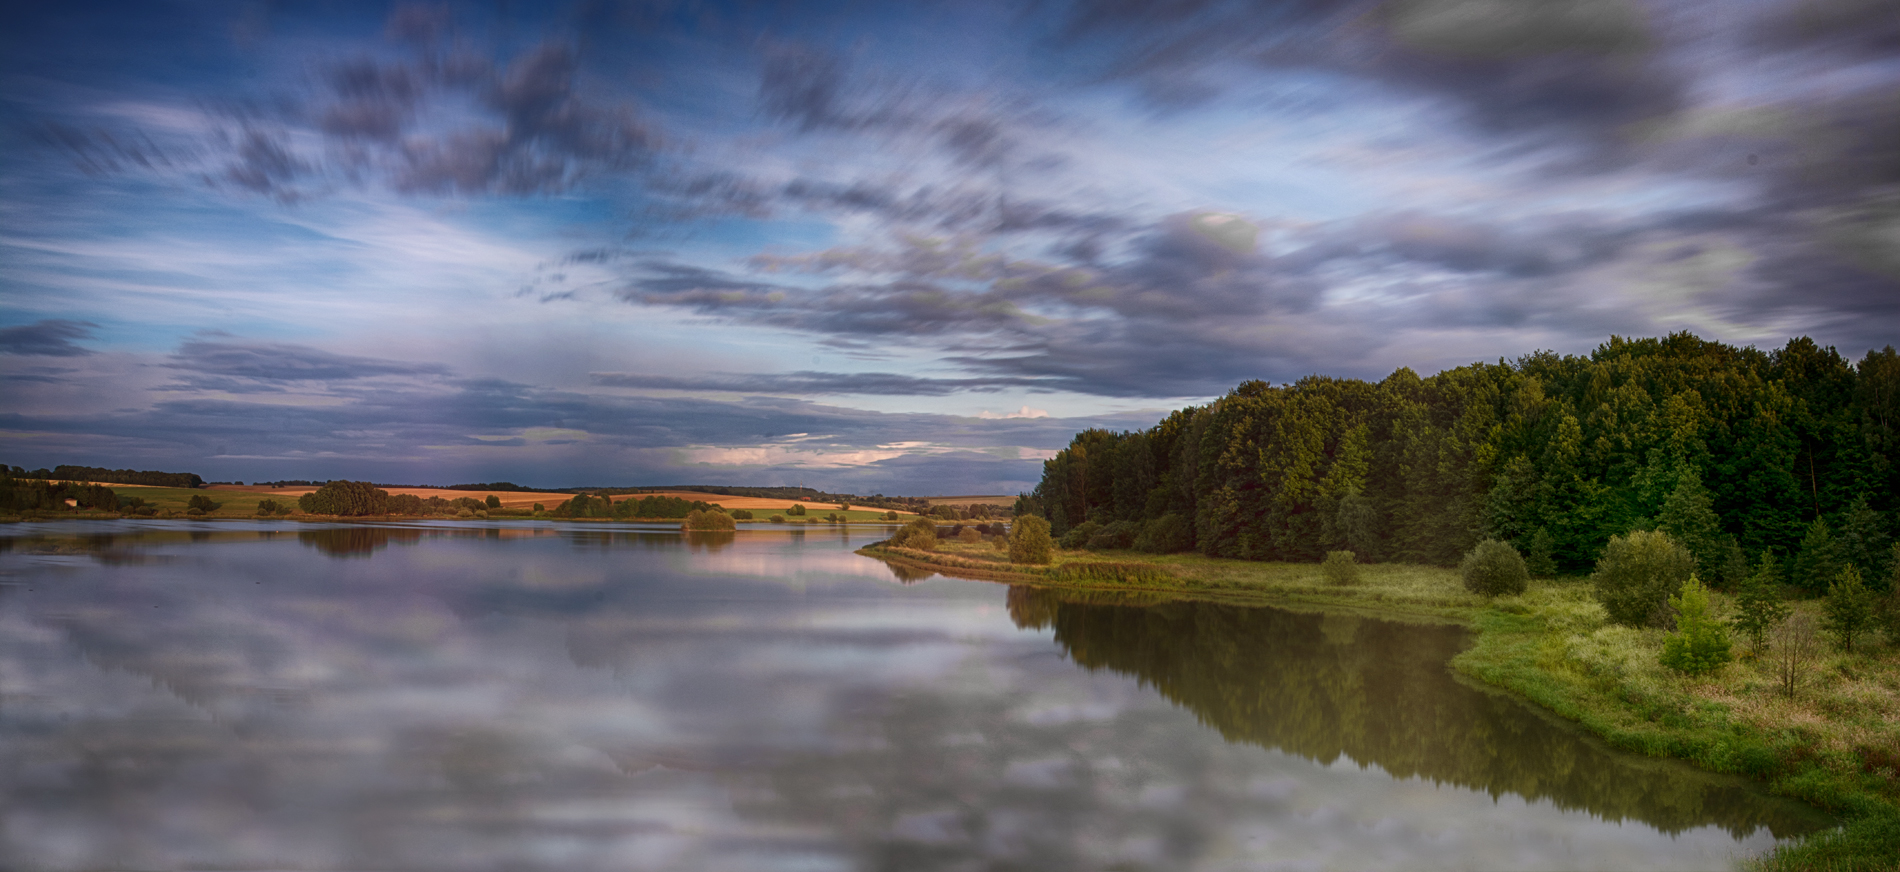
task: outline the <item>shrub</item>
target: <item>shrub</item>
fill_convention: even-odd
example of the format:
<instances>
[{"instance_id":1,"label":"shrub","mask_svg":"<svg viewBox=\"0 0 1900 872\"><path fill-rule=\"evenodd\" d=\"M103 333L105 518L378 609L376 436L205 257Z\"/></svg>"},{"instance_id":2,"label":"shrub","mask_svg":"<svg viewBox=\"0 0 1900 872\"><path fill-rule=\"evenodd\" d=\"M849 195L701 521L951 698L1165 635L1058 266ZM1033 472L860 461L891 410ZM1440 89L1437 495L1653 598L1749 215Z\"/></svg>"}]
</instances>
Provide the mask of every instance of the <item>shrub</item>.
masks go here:
<instances>
[{"instance_id":1,"label":"shrub","mask_svg":"<svg viewBox=\"0 0 1900 872\"><path fill-rule=\"evenodd\" d=\"M1327 582L1334 585L1353 585L1359 583L1360 579L1359 569L1353 551L1330 551L1321 563L1321 573Z\"/></svg>"},{"instance_id":2,"label":"shrub","mask_svg":"<svg viewBox=\"0 0 1900 872\"><path fill-rule=\"evenodd\" d=\"M484 501L486 509L496 509L501 508L501 501L498 496L491 494L486 496Z\"/></svg>"},{"instance_id":3,"label":"shrub","mask_svg":"<svg viewBox=\"0 0 1900 872\"><path fill-rule=\"evenodd\" d=\"M1048 522L1037 515L1019 515L1011 526L1008 539L1009 558L1012 563L1042 565L1051 563L1053 549Z\"/></svg>"},{"instance_id":4,"label":"shrub","mask_svg":"<svg viewBox=\"0 0 1900 872\"><path fill-rule=\"evenodd\" d=\"M730 517L735 520L750 520L754 519L754 514L748 510L734 510L730 512Z\"/></svg>"},{"instance_id":5,"label":"shrub","mask_svg":"<svg viewBox=\"0 0 1900 872\"><path fill-rule=\"evenodd\" d=\"M1484 539L1465 555L1460 565L1460 573L1466 590L1488 597L1521 593L1527 588L1528 574L1524 561L1515 548L1508 543L1495 539Z\"/></svg>"},{"instance_id":6,"label":"shrub","mask_svg":"<svg viewBox=\"0 0 1900 872\"><path fill-rule=\"evenodd\" d=\"M721 511L694 510L688 514L681 527L685 531L730 531L735 530L736 526L732 517Z\"/></svg>"},{"instance_id":7,"label":"shrub","mask_svg":"<svg viewBox=\"0 0 1900 872\"><path fill-rule=\"evenodd\" d=\"M1663 666L1692 675L1713 672L1732 659L1730 639L1725 626L1709 616L1709 597L1706 589L1693 574L1682 588L1680 595L1669 598L1669 604L1677 612L1677 630L1665 639L1660 659Z\"/></svg>"},{"instance_id":8,"label":"shrub","mask_svg":"<svg viewBox=\"0 0 1900 872\"><path fill-rule=\"evenodd\" d=\"M960 515L954 506L946 505L933 506L930 516L945 520L955 521L960 519Z\"/></svg>"},{"instance_id":9,"label":"shrub","mask_svg":"<svg viewBox=\"0 0 1900 872\"><path fill-rule=\"evenodd\" d=\"M1796 611L1776 627L1770 637L1772 664L1782 692L1791 699L1795 696L1801 681L1808 676L1819 653L1816 642L1814 621L1806 611Z\"/></svg>"},{"instance_id":10,"label":"shrub","mask_svg":"<svg viewBox=\"0 0 1900 872\"><path fill-rule=\"evenodd\" d=\"M935 522L928 518L919 518L913 520L897 531L886 543L891 547L902 547L925 551L933 551L937 546L938 540Z\"/></svg>"},{"instance_id":11,"label":"shrub","mask_svg":"<svg viewBox=\"0 0 1900 872\"><path fill-rule=\"evenodd\" d=\"M802 504L795 503L787 509L786 514L792 516L804 516L806 513L806 507Z\"/></svg>"},{"instance_id":12,"label":"shrub","mask_svg":"<svg viewBox=\"0 0 1900 872\"><path fill-rule=\"evenodd\" d=\"M1636 531L1623 536L1612 537L1592 576L1596 596L1613 622L1629 626L1666 626L1670 601L1693 572L1694 560L1689 551L1667 534L1659 531Z\"/></svg>"},{"instance_id":13,"label":"shrub","mask_svg":"<svg viewBox=\"0 0 1900 872\"><path fill-rule=\"evenodd\" d=\"M981 533L973 527L965 527L958 535L959 541L965 543L977 543L981 542L983 537Z\"/></svg>"},{"instance_id":14,"label":"shrub","mask_svg":"<svg viewBox=\"0 0 1900 872\"><path fill-rule=\"evenodd\" d=\"M1138 531L1138 527L1130 521L1117 521L1102 527L1089 537L1082 545L1089 550L1103 550L1126 549L1130 547Z\"/></svg>"},{"instance_id":15,"label":"shrub","mask_svg":"<svg viewBox=\"0 0 1900 872\"><path fill-rule=\"evenodd\" d=\"M895 521L899 519L899 514L895 511L888 511L884 514L883 519L889 521Z\"/></svg>"},{"instance_id":16,"label":"shrub","mask_svg":"<svg viewBox=\"0 0 1900 872\"><path fill-rule=\"evenodd\" d=\"M1072 528L1061 537L1059 544L1063 549L1072 550L1083 548L1097 531L1101 529L1102 525L1094 521L1087 521L1082 524Z\"/></svg>"},{"instance_id":17,"label":"shrub","mask_svg":"<svg viewBox=\"0 0 1900 872\"><path fill-rule=\"evenodd\" d=\"M1187 518L1179 513L1168 513L1144 523L1132 546L1135 550L1147 553L1175 553L1192 549L1192 528Z\"/></svg>"},{"instance_id":18,"label":"shrub","mask_svg":"<svg viewBox=\"0 0 1900 872\"><path fill-rule=\"evenodd\" d=\"M276 501L268 498L259 501L257 505L257 514L261 516L276 514L278 507Z\"/></svg>"},{"instance_id":19,"label":"shrub","mask_svg":"<svg viewBox=\"0 0 1900 872\"><path fill-rule=\"evenodd\" d=\"M768 520L772 523L785 523L785 517L782 515L778 515L774 514Z\"/></svg>"},{"instance_id":20,"label":"shrub","mask_svg":"<svg viewBox=\"0 0 1900 872\"><path fill-rule=\"evenodd\" d=\"M1851 651L1855 637L1873 624L1873 594L1865 587L1858 569L1850 564L1839 569L1835 580L1829 586L1824 605L1825 614L1824 627L1835 639L1837 647L1844 651Z\"/></svg>"},{"instance_id":21,"label":"shrub","mask_svg":"<svg viewBox=\"0 0 1900 872\"><path fill-rule=\"evenodd\" d=\"M188 502L188 509L194 509L201 510L201 513L209 513L217 511L221 507L221 503L214 502L208 497L201 494L191 496Z\"/></svg>"}]
</instances>

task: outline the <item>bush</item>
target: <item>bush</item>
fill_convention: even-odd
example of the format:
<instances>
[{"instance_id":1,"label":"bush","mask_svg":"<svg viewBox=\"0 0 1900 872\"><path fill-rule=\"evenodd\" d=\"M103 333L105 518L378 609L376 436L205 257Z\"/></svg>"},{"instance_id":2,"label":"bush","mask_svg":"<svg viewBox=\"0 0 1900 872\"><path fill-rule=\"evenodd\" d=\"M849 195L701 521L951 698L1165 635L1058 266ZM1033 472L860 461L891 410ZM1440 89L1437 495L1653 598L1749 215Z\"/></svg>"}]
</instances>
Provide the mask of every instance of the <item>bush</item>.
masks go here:
<instances>
[{"instance_id":1,"label":"bush","mask_svg":"<svg viewBox=\"0 0 1900 872\"><path fill-rule=\"evenodd\" d=\"M1008 549L1010 561L1016 564L1044 565L1051 562L1053 549L1048 522L1037 515L1019 515L1010 528Z\"/></svg>"},{"instance_id":2,"label":"bush","mask_svg":"<svg viewBox=\"0 0 1900 872\"><path fill-rule=\"evenodd\" d=\"M1512 545L1496 539L1484 539L1466 554L1460 565L1460 572L1465 588L1474 593L1489 597L1522 593L1527 587L1529 575L1524 560Z\"/></svg>"},{"instance_id":3,"label":"bush","mask_svg":"<svg viewBox=\"0 0 1900 872\"><path fill-rule=\"evenodd\" d=\"M1175 553L1189 550L1193 547L1191 525L1186 517L1177 513L1168 513L1144 523L1132 546L1135 550L1147 553Z\"/></svg>"},{"instance_id":4,"label":"bush","mask_svg":"<svg viewBox=\"0 0 1900 872\"><path fill-rule=\"evenodd\" d=\"M1634 627L1667 625L1671 599L1693 572L1694 559L1688 550L1667 534L1659 531L1636 531L1611 539L1592 577L1596 596L1613 622Z\"/></svg>"},{"instance_id":5,"label":"bush","mask_svg":"<svg viewBox=\"0 0 1900 872\"><path fill-rule=\"evenodd\" d=\"M498 496L491 494L486 496L484 501L486 509L499 509L502 505L501 501Z\"/></svg>"},{"instance_id":6,"label":"bush","mask_svg":"<svg viewBox=\"0 0 1900 872\"><path fill-rule=\"evenodd\" d=\"M899 520L899 514L895 511L888 511L883 515L883 519L889 521L894 521Z\"/></svg>"},{"instance_id":7,"label":"bush","mask_svg":"<svg viewBox=\"0 0 1900 872\"><path fill-rule=\"evenodd\" d=\"M1100 530L1102 525L1094 521L1088 521L1071 529L1061 537L1059 544L1063 549L1072 550L1083 548L1096 532Z\"/></svg>"},{"instance_id":8,"label":"bush","mask_svg":"<svg viewBox=\"0 0 1900 872\"><path fill-rule=\"evenodd\" d=\"M944 520L953 521L959 520L961 516L958 511L954 506L946 505L933 506L930 516Z\"/></svg>"},{"instance_id":9,"label":"bush","mask_svg":"<svg viewBox=\"0 0 1900 872\"><path fill-rule=\"evenodd\" d=\"M214 502L208 497L201 494L191 496L188 502L188 509L196 509L201 511L201 513L209 513L217 511L221 507L221 503Z\"/></svg>"},{"instance_id":10,"label":"bush","mask_svg":"<svg viewBox=\"0 0 1900 872\"><path fill-rule=\"evenodd\" d=\"M735 520L754 520L754 514L748 510L734 510L730 512L730 517Z\"/></svg>"},{"instance_id":11,"label":"bush","mask_svg":"<svg viewBox=\"0 0 1900 872\"><path fill-rule=\"evenodd\" d=\"M1116 521L1100 528L1082 544L1089 550L1111 550L1126 549L1131 546L1139 530L1134 523L1127 521Z\"/></svg>"},{"instance_id":12,"label":"bush","mask_svg":"<svg viewBox=\"0 0 1900 872\"><path fill-rule=\"evenodd\" d=\"M261 516L271 515L277 513L278 505L275 500L267 498L259 501L257 505L257 514Z\"/></svg>"},{"instance_id":13,"label":"bush","mask_svg":"<svg viewBox=\"0 0 1900 872\"><path fill-rule=\"evenodd\" d=\"M775 515L770 516L768 520L772 523L785 523L785 517L782 515Z\"/></svg>"},{"instance_id":14,"label":"bush","mask_svg":"<svg viewBox=\"0 0 1900 872\"><path fill-rule=\"evenodd\" d=\"M681 527L685 531L730 531L735 530L736 526L732 517L721 511L714 511L694 510L688 514Z\"/></svg>"},{"instance_id":15,"label":"bush","mask_svg":"<svg viewBox=\"0 0 1900 872\"><path fill-rule=\"evenodd\" d=\"M965 543L977 543L981 542L983 537L981 533L973 527L964 527L958 535L959 541Z\"/></svg>"},{"instance_id":16,"label":"bush","mask_svg":"<svg viewBox=\"0 0 1900 872\"><path fill-rule=\"evenodd\" d=\"M1342 586L1359 584L1360 576L1354 553L1350 551L1330 551L1321 563L1321 574L1329 584Z\"/></svg>"},{"instance_id":17,"label":"bush","mask_svg":"<svg viewBox=\"0 0 1900 872\"><path fill-rule=\"evenodd\" d=\"M916 518L898 530L886 543L891 547L902 547L925 551L934 551L938 544L937 529L934 521L928 518Z\"/></svg>"},{"instance_id":18,"label":"bush","mask_svg":"<svg viewBox=\"0 0 1900 872\"><path fill-rule=\"evenodd\" d=\"M1722 624L1709 616L1709 597L1706 589L1693 574L1684 584L1680 595L1669 598L1669 604L1677 612L1677 631L1666 638L1660 657L1661 664L1677 671L1693 675L1713 672L1732 659L1730 637Z\"/></svg>"},{"instance_id":19,"label":"bush","mask_svg":"<svg viewBox=\"0 0 1900 872\"><path fill-rule=\"evenodd\" d=\"M802 504L795 503L787 509L786 514L792 516L802 516L806 515L806 507Z\"/></svg>"}]
</instances>

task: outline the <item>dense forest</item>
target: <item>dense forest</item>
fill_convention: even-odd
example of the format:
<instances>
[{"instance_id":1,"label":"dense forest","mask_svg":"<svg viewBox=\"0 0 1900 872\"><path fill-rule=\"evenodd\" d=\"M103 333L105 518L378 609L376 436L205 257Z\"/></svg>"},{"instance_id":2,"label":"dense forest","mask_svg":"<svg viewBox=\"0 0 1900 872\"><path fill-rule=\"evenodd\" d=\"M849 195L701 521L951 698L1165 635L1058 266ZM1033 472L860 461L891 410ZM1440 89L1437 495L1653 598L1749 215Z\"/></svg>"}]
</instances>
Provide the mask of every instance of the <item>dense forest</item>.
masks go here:
<instances>
[{"instance_id":1,"label":"dense forest","mask_svg":"<svg viewBox=\"0 0 1900 872\"><path fill-rule=\"evenodd\" d=\"M1502 538L1571 572L1591 567L1612 535L1658 526L1687 541L1706 575L1718 578L1765 551L1857 562L1881 578L1900 478L1900 360L1892 347L1867 353L1857 364L1803 337L1773 351L1738 348L1681 333L1658 339L1613 338L1585 358L1540 351L1511 362L1477 363L1422 378L1403 367L1378 383L1314 375L1285 386L1249 381L1208 406L1183 409L1141 432L1084 431L1044 466L1042 480L1017 508L1046 516L1066 544L1107 544L1262 560L1315 560L1331 550L1352 550L1363 560L1453 564L1482 537Z\"/></svg>"}]
</instances>

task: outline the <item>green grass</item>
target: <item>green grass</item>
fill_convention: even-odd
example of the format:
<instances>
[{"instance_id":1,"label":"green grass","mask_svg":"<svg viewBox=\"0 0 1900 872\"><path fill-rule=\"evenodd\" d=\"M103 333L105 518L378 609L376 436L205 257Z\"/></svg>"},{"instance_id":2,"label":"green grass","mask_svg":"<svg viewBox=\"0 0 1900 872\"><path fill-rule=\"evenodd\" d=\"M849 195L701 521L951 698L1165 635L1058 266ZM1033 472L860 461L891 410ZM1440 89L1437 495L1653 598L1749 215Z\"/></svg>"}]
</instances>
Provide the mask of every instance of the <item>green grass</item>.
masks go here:
<instances>
[{"instance_id":1,"label":"green grass","mask_svg":"<svg viewBox=\"0 0 1900 872\"><path fill-rule=\"evenodd\" d=\"M1585 579L1533 580L1526 593L1489 600L1464 591L1455 569L1411 565L1361 565L1361 583L1342 587L1326 583L1317 564L1260 563L1181 555L1060 551L1048 567L1016 567L989 544L946 543L933 553L873 548L864 552L953 574L1092 591L1140 591L1161 596L1369 611L1400 619L1454 620L1474 629L1474 644L1451 662L1457 671L1509 691L1575 722L1626 752L1685 760L1705 769L1751 777L1776 794L1798 798L1840 816L1843 827L1783 844L1751 864L1759 870L1890 870L1900 868L1900 691L1900 646L1870 634L1849 654L1826 652L1792 700L1782 695L1767 663L1745 657L1709 676L1688 677L1664 668L1659 659L1665 632L1611 625ZM1731 601L1717 593L1714 614L1728 615ZM1818 602L1797 603L1796 608L1818 612Z\"/></svg>"}]
</instances>

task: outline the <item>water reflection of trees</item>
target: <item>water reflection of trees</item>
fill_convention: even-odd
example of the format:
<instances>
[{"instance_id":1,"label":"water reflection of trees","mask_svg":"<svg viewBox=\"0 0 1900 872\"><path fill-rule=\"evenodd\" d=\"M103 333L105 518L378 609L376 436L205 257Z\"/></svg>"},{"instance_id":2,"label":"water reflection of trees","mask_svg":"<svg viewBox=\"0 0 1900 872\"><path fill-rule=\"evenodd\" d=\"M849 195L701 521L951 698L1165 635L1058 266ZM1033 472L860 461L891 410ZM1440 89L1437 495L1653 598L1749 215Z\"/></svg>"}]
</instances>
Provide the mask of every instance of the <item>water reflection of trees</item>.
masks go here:
<instances>
[{"instance_id":1,"label":"water reflection of trees","mask_svg":"<svg viewBox=\"0 0 1900 872\"><path fill-rule=\"evenodd\" d=\"M896 562L888 561L884 563L899 583L906 585L912 585L931 578L937 574L933 571L922 569Z\"/></svg>"},{"instance_id":2,"label":"water reflection of trees","mask_svg":"<svg viewBox=\"0 0 1900 872\"><path fill-rule=\"evenodd\" d=\"M1251 743L1329 763L1343 755L1362 764L1376 764L1395 777L1420 777L1488 792L1549 800L1562 808L1585 810L1609 820L1636 819L1670 833L1713 823L1740 837L1765 824L1779 837L1814 828L1814 819L1762 797L1735 780L1706 775L1678 765L1620 755L1513 699L1462 684L1445 664L1464 645L1462 631L1446 627L1424 627L1344 615L1321 615L1193 601L1131 606L1073 601L1051 591L1013 586L1008 597L1009 611L1020 627L1053 627L1056 641L1076 664L1135 676L1233 741Z\"/></svg>"},{"instance_id":3,"label":"water reflection of trees","mask_svg":"<svg viewBox=\"0 0 1900 872\"><path fill-rule=\"evenodd\" d=\"M368 556L392 543L412 544L421 540L424 531L412 528L365 526L361 527L340 527L298 531L299 543L307 547L312 547L329 556L338 557Z\"/></svg>"},{"instance_id":4,"label":"water reflection of trees","mask_svg":"<svg viewBox=\"0 0 1900 872\"><path fill-rule=\"evenodd\" d=\"M736 533L729 531L690 531L683 534L690 549L695 552L717 553L729 546L736 540Z\"/></svg>"}]
</instances>

